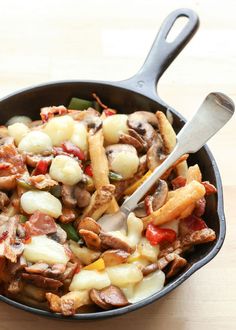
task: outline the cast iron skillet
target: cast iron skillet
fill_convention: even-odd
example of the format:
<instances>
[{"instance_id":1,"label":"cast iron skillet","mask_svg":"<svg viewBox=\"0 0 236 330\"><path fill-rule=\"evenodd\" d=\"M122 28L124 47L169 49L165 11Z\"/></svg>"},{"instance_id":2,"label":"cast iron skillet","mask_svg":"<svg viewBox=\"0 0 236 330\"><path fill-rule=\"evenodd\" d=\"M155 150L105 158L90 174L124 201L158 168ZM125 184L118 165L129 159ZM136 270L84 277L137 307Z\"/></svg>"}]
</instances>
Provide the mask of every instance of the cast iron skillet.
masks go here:
<instances>
[{"instance_id":1,"label":"cast iron skillet","mask_svg":"<svg viewBox=\"0 0 236 330\"><path fill-rule=\"evenodd\" d=\"M174 127L177 133L183 125L185 121L182 116L160 99L156 91L156 85L165 70L180 52L195 33L199 25L199 21L197 16L192 10L186 9L180 9L171 13L164 22L156 38L144 64L140 71L134 76L127 80L119 82L84 81L65 81L53 82L26 89L3 98L0 102L1 123L5 123L9 118L15 115L27 115L34 119L39 118L39 109L44 106L55 105L67 105L72 97L76 96L87 99L91 99L91 95L94 91L101 98L104 103L116 109L121 113L129 113L139 110L143 110L155 112L159 110L166 112L167 109L173 113L174 121ZM209 196L207 203L207 208L205 217L209 226L214 229L217 235L216 241L198 247L194 253L188 256L189 264L188 268L174 278L159 292L135 304L114 310L84 314L78 314L69 318L78 320L87 319L96 319L120 315L140 308L162 297L178 286L197 270L210 261L218 252L222 246L225 235L225 222L223 206L222 186L219 172L215 161L207 146L204 146L201 150L191 157L189 163L193 163L198 162L202 172L204 180L208 180L216 186L218 190L217 196ZM0 296L0 300L19 308L33 313L53 318L66 318L60 315L21 304L3 296ZM173 42L167 43L166 38L174 23L180 17L187 17L187 23Z\"/></svg>"}]
</instances>

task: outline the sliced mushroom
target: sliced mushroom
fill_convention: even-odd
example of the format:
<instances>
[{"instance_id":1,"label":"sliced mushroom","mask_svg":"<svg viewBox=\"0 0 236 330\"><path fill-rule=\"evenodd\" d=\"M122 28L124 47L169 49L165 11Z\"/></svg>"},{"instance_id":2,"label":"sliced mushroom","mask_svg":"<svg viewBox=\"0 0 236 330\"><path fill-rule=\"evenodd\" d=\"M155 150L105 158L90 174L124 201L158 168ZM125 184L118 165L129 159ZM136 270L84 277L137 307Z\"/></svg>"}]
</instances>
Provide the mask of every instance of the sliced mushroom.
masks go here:
<instances>
[{"instance_id":1,"label":"sliced mushroom","mask_svg":"<svg viewBox=\"0 0 236 330\"><path fill-rule=\"evenodd\" d=\"M146 145L146 143L136 131L132 129L128 129L128 134L122 132L119 137L119 143L124 144L132 145L138 152L142 152L144 149Z\"/></svg>"},{"instance_id":2,"label":"sliced mushroom","mask_svg":"<svg viewBox=\"0 0 236 330\"><path fill-rule=\"evenodd\" d=\"M99 236L101 240L102 247L104 250L109 249L116 249L123 250L129 253L132 253L133 251L132 247L126 242L117 237L114 236L108 233L102 232L101 232Z\"/></svg>"},{"instance_id":3,"label":"sliced mushroom","mask_svg":"<svg viewBox=\"0 0 236 330\"><path fill-rule=\"evenodd\" d=\"M77 203L77 201L73 194L73 186L71 186L63 184L62 187L61 191L62 199L64 205L69 208L73 208L76 207Z\"/></svg>"},{"instance_id":4,"label":"sliced mushroom","mask_svg":"<svg viewBox=\"0 0 236 330\"><path fill-rule=\"evenodd\" d=\"M136 131L143 136L144 140L147 142L148 146L151 146L153 138L156 132L155 133L155 128L158 128L158 122L156 117L154 113L143 111L138 111L129 115L128 120L128 126Z\"/></svg>"},{"instance_id":5,"label":"sliced mushroom","mask_svg":"<svg viewBox=\"0 0 236 330\"><path fill-rule=\"evenodd\" d=\"M96 304L103 309L107 310L116 307L123 307L128 305L129 303L123 292L122 292L120 288L116 287L117 286L110 285L110 286L101 290L92 289L90 292L90 299Z\"/></svg>"},{"instance_id":6,"label":"sliced mushroom","mask_svg":"<svg viewBox=\"0 0 236 330\"><path fill-rule=\"evenodd\" d=\"M59 218L59 221L62 223L69 223L75 221L78 216L78 212L77 214L76 210L68 208L63 208L62 210L62 214Z\"/></svg>"},{"instance_id":7,"label":"sliced mushroom","mask_svg":"<svg viewBox=\"0 0 236 330\"><path fill-rule=\"evenodd\" d=\"M119 249L116 250L108 250L104 252L101 256L103 259L106 266L107 267L112 266L126 262L126 261L130 255L131 254L123 250Z\"/></svg>"},{"instance_id":8,"label":"sliced mushroom","mask_svg":"<svg viewBox=\"0 0 236 330\"><path fill-rule=\"evenodd\" d=\"M91 195L85 188L80 186L81 185L77 185L75 188L74 193L75 198L77 202L77 206L80 208L83 208L88 206L90 202L91 196Z\"/></svg>"},{"instance_id":9,"label":"sliced mushroom","mask_svg":"<svg viewBox=\"0 0 236 330\"><path fill-rule=\"evenodd\" d=\"M143 275L146 276L154 272L158 269L159 269L158 265L157 263L153 263L151 264L150 264L144 267L142 270Z\"/></svg>"},{"instance_id":10,"label":"sliced mushroom","mask_svg":"<svg viewBox=\"0 0 236 330\"><path fill-rule=\"evenodd\" d=\"M56 290L64 284L61 281L50 278L36 274L32 274L24 273L23 272L22 277L25 281L30 283L38 287L47 289L48 290Z\"/></svg>"},{"instance_id":11,"label":"sliced mushroom","mask_svg":"<svg viewBox=\"0 0 236 330\"><path fill-rule=\"evenodd\" d=\"M150 147L147 152L147 163L148 167L150 170L154 170L157 167L163 162L166 157L166 156L163 151L163 145L161 139L157 133L156 135L151 146Z\"/></svg>"},{"instance_id":12,"label":"sliced mushroom","mask_svg":"<svg viewBox=\"0 0 236 330\"><path fill-rule=\"evenodd\" d=\"M157 210L164 205L167 199L168 193L168 186L166 182L167 181L161 180L159 178L159 182L155 192L152 197L152 210L155 211ZM135 215L140 218L147 216L147 212L145 206L145 202L143 201L140 203L139 203L137 207L134 211Z\"/></svg>"},{"instance_id":13,"label":"sliced mushroom","mask_svg":"<svg viewBox=\"0 0 236 330\"><path fill-rule=\"evenodd\" d=\"M79 233L82 237L84 239L85 243L88 248L96 251L97 250L101 250L101 240L99 236L95 233L91 231L85 229L81 229L80 228Z\"/></svg>"},{"instance_id":14,"label":"sliced mushroom","mask_svg":"<svg viewBox=\"0 0 236 330\"><path fill-rule=\"evenodd\" d=\"M55 233L51 234L48 235L48 237L61 244L64 244L66 242L67 238L67 233L60 227L62 226L57 225L57 229Z\"/></svg>"},{"instance_id":15,"label":"sliced mushroom","mask_svg":"<svg viewBox=\"0 0 236 330\"><path fill-rule=\"evenodd\" d=\"M79 232L82 229L88 230L93 232L97 234L99 234L101 230L101 228L99 224L91 218L90 217L86 217L82 219L79 222L77 229Z\"/></svg>"}]
</instances>

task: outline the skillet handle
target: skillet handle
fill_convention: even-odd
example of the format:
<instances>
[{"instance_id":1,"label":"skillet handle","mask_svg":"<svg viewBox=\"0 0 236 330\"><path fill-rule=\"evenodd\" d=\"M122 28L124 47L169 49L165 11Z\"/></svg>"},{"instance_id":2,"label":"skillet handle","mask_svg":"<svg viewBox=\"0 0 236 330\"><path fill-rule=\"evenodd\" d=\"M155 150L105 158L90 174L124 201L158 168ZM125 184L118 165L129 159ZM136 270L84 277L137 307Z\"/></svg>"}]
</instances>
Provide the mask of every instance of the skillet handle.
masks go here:
<instances>
[{"instance_id":1,"label":"skillet handle","mask_svg":"<svg viewBox=\"0 0 236 330\"><path fill-rule=\"evenodd\" d=\"M156 37L149 53L143 65L137 74L129 79L122 81L122 84L129 88L134 88L145 93L146 95L150 95L150 92L156 96L156 86L161 76L193 36L199 27L199 19L196 13L190 9L183 8L174 11L165 19ZM166 39L174 24L178 19L180 17L186 17L188 20L181 31L173 41L169 42Z\"/></svg>"}]
</instances>

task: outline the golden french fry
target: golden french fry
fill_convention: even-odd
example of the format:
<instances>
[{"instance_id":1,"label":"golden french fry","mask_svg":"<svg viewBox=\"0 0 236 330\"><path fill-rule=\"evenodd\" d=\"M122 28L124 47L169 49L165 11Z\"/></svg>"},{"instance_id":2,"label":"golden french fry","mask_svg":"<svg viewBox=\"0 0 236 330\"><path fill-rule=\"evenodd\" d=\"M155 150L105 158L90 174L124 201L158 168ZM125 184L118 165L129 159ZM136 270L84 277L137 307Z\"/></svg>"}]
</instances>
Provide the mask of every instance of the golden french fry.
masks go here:
<instances>
[{"instance_id":1,"label":"golden french fry","mask_svg":"<svg viewBox=\"0 0 236 330\"><path fill-rule=\"evenodd\" d=\"M185 162L189 155L187 154L185 154L179 158L161 177L161 179L167 180L167 179L170 174L176 167L177 170L178 165L183 163L184 162Z\"/></svg>"},{"instance_id":2,"label":"golden french fry","mask_svg":"<svg viewBox=\"0 0 236 330\"><path fill-rule=\"evenodd\" d=\"M102 130L100 129L94 134L89 134L88 142L89 144L89 151L93 173L93 178L94 184L96 189L99 189L101 187L110 183L108 175L109 175L108 161L105 153L104 144L104 139ZM111 202L107 207L108 214L109 213L114 213L118 211L119 207L115 199L115 197L113 197Z\"/></svg>"},{"instance_id":3,"label":"golden french fry","mask_svg":"<svg viewBox=\"0 0 236 330\"><path fill-rule=\"evenodd\" d=\"M196 163L196 165L192 166L189 167L188 170L186 178L186 184L190 183L191 181L195 180L199 182L203 181L202 180L202 175L199 167Z\"/></svg>"},{"instance_id":4,"label":"golden french fry","mask_svg":"<svg viewBox=\"0 0 236 330\"><path fill-rule=\"evenodd\" d=\"M167 118L163 112L159 111L156 112L156 118L157 116L159 126L160 134L162 138L164 146L164 149L167 154L170 154L174 148L176 144L176 135L174 130L172 126ZM188 166L186 161L183 161L176 166L177 174L186 177L187 173Z\"/></svg>"},{"instance_id":5,"label":"golden french fry","mask_svg":"<svg viewBox=\"0 0 236 330\"><path fill-rule=\"evenodd\" d=\"M81 219L85 218L86 217L90 217L94 219L94 220L98 220L107 209L113 197L114 191L115 193L115 189L114 185L108 184L97 189L92 196L89 205L85 208L81 217Z\"/></svg>"},{"instance_id":6,"label":"golden french fry","mask_svg":"<svg viewBox=\"0 0 236 330\"><path fill-rule=\"evenodd\" d=\"M197 164L193 166L191 166L189 167L187 172L186 179L186 184L188 184L194 180L200 182L201 184L202 176L202 175L198 165ZM182 219L187 217L192 214L195 207L195 203L192 203L194 204L188 206L181 214L179 218Z\"/></svg>"},{"instance_id":7,"label":"golden french fry","mask_svg":"<svg viewBox=\"0 0 236 330\"><path fill-rule=\"evenodd\" d=\"M155 226L156 225L160 225L175 219L178 219L182 212L188 207L204 196L205 192L204 186L200 183L194 180L184 187L176 191L174 197L170 199L159 209L148 216L142 219L145 227L149 222L153 222Z\"/></svg>"}]
</instances>

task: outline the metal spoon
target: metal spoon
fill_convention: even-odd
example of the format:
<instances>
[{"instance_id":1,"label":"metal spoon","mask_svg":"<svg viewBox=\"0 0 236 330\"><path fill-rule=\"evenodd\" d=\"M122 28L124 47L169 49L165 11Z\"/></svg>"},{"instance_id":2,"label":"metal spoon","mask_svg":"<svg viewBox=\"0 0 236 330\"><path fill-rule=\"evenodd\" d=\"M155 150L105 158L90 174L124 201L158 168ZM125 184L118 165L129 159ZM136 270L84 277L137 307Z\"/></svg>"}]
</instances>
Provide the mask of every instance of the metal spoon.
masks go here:
<instances>
[{"instance_id":1,"label":"metal spoon","mask_svg":"<svg viewBox=\"0 0 236 330\"><path fill-rule=\"evenodd\" d=\"M126 229L126 220L128 215L137 205L137 204L141 199L168 168L184 154L197 152L207 141L225 125L232 116L234 112L234 104L232 100L224 94L215 92L209 94L191 120L186 123L177 136L177 141L176 146L172 152L161 165L156 168L153 172L133 194L125 200L117 213L102 216L98 221L103 231L110 231Z\"/></svg>"}]
</instances>

